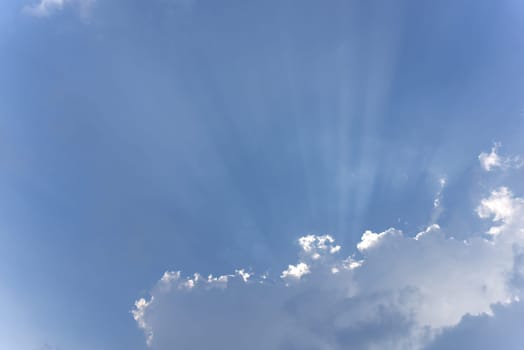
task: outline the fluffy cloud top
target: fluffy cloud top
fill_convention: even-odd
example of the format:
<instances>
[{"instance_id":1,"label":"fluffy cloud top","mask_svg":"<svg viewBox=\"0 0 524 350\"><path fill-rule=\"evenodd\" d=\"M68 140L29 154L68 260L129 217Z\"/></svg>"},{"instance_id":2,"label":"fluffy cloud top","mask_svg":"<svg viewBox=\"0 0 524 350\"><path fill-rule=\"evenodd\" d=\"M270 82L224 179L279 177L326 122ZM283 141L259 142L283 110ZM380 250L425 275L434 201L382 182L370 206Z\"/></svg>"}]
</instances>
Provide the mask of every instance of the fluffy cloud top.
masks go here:
<instances>
[{"instance_id":1,"label":"fluffy cloud top","mask_svg":"<svg viewBox=\"0 0 524 350\"><path fill-rule=\"evenodd\" d=\"M155 349L178 349L197 350L207 349L302 350L384 349L423 349L443 332L461 323L465 316L492 315L493 305L508 305L517 303L520 293L514 277L522 270L516 266L518 247L524 247L524 201L503 187L492 192L490 196L482 201L476 212L482 219L492 218L493 226L488 235L461 241L446 236L438 225L433 225L411 238L399 230L389 229L380 233L366 231L353 254L345 258L339 257L341 249L330 235L319 236L309 235L298 239L300 250L297 262L288 266L277 279L245 273L242 269L230 275L204 277L198 274L184 278L180 272L166 272L151 292L150 300L141 299L136 302L133 315L139 327L145 331L148 344Z\"/></svg>"}]
</instances>

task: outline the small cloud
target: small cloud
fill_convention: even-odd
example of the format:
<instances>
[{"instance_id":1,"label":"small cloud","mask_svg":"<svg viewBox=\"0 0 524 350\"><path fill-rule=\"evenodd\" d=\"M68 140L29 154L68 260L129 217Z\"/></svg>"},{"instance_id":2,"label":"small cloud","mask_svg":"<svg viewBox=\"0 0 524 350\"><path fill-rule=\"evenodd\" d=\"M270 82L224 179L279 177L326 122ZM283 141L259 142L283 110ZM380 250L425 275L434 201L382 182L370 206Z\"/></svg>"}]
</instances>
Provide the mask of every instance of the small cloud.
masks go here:
<instances>
[{"instance_id":1,"label":"small cloud","mask_svg":"<svg viewBox=\"0 0 524 350\"><path fill-rule=\"evenodd\" d=\"M151 297L150 301L146 301L144 298L138 299L140 300L135 301L135 308L131 312L135 321L137 322L138 326L144 330L146 337L146 342L149 347L153 340L153 333L152 329L146 322L144 317L147 309L153 301L155 297Z\"/></svg>"},{"instance_id":2,"label":"small cloud","mask_svg":"<svg viewBox=\"0 0 524 350\"><path fill-rule=\"evenodd\" d=\"M296 265L289 265L287 269L282 272L281 277L281 278L285 280L292 279L299 279L303 276L310 273L310 269L308 265L305 263L301 262Z\"/></svg>"},{"instance_id":3,"label":"small cloud","mask_svg":"<svg viewBox=\"0 0 524 350\"><path fill-rule=\"evenodd\" d=\"M507 157L503 157L498 154L498 150L500 149L501 145L500 143L494 143L490 153L481 152L478 158L480 163L483 169L487 171L491 171L495 169L495 168L499 168L503 170L511 168L519 168L523 166L524 162L519 156Z\"/></svg>"},{"instance_id":4,"label":"small cloud","mask_svg":"<svg viewBox=\"0 0 524 350\"><path fill-rule=\"evenodd\" d=\"M332 236L328 235L307 235L302 237L298 241L299 245L302 249L304 257L314 259L312 260L317 260L326 255L338 253L341 248L339 245L335 245L335 241Z\"/></svg>"},{"instance_id":5,"label":"small cloud","mask_svg":"<svg viewBox=\"0 0 524 350\"><path fill-rule=\"evenodd\" d=\"M253 275L248 272L245 271L245 269L238 269L234 272L241 277L244 282L248 282L249 278Z\"/></svg>"},{"instance_id":6,"label":"small cloud","mask_svg":"<svg viewBox=\"0 0 524 350\"><path fill-rule=\"evenodd\" d=\"M29 15L37 17L45 17L56 11L61 10L65 4L69 0L41 0L37 3L32 5L27 5L23 8L23 12Z\"/></svg>"},{"instance_id":7,"label":"small cloud","mask_svg":"<svg viewBox=\"0 0 524 350\"><path fill-rule=\"evenodd\" d=\"M482 200L480 205L477 209L478 216L482 218L486 218L493 217L493 221L500 221L510 219L515 211L514 206L514 200L511 191L505 187L501 187L501 188L492 192L490 197Z\"/></svg>"},{"instance_id":8,"label":"small cloud","mask_svg":"<svg viewBox=\"0 0 524 350\"><path fill-rule=\"evenodd\" d=\"M441 205L442 196L442 192L444 188L446 185L446 179L443 177L439 179L439 189L435 197L433 204L434 208L440 207Z\"/></svg>"},{"instance_id":9,"label":"small cloud","mask_svg":"<svg viewBox=\"0 0 524 350\"><path fill-rule=\"evenodd\" d=\"M443 192L447 183L447 181L445 177L440 177L438 183L439 181L439 188L434 199L433 204L433 210L431 216L431 220L430 224L435 224L438 220L442 213L444 208L442 206Z\"/></svg>"},{"instance_id":10,"label":"small cloud","mask_svg":"<svg viewBox=\"0 0 524 350\"><path fill-rule=\"evenodd\" d=\"M401 232L392 228L391 228L381 233L375 233L369 230L366 230L361 237L361 241L357 244L357 248L361 253L377 245L382 241L386 239L391 236L402 236Z\"/></svg>"},{"instance_id":11,"label":"small cloud","mask_svg":"<svg viewBox=\"0 0 524 350\"><path fill-rule=\"evenodd\" d=\"M63 10L67 6L72 6L76 7L79 11L82 17L87 17L93 4L95 0L40 0L37 2L23 7L22 11L24 14L40 18L47 17L57 12Z\"/></svg>"},{"instance_id":12,"label":"small cloud","mask_svg":"<svg viewBox=\"0 0 524 350\"><path fill-rule=\"evenodd\" d=\"M510 224L515 221L517 214L520 215L519 208L523 207L524 203L521 198L515 198L510 190L506 187L502 187L493 191L492 190L490 197L481 200L481 202L476 211L479 217L484 219L491 218L493 222L500 223L502 224L498 226L494 226L489 229L488 233L494 235L498 235L505 226Z\"/></svg>"}]
</instances>

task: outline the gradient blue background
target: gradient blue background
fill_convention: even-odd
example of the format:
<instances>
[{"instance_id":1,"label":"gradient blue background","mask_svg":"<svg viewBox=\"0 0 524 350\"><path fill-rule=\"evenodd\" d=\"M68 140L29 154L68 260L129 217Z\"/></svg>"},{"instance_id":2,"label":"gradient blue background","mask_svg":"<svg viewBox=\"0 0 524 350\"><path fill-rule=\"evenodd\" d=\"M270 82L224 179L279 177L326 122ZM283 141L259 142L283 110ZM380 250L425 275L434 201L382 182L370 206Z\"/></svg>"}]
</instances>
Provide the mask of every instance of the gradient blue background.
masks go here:
<instances>
[{"instance_id":1,"label":"gradient blue background","mask_svg":"<svg viewBox=\"0 0 524 350\"><path fill-rule=\"evenodd\" d=\"M13 349L85 349L145 349L144 338L129 313L135 299L144 295L166 269L221 274L245 266L257 271L280 271L296 253L295 238L308 233L331 233L344 247L352 247L365 229L381 230L394 226L412 235L431 220L433 201L443 176L448 182L443 200L445 210L438 221L459 237L477 232L473 208L490 178L481 178L476 156L498 140L508 152L524 154L524 3L516 0L480 1L325 1L97 0L87 17L79 15L71 5L44 18L27 17L21 9L32 2L9 0L0 3L0 297L5 305L0 316L1 340ZM516 192L524 189L520 181L509 182Z\"/></svg>"}]
</instances>

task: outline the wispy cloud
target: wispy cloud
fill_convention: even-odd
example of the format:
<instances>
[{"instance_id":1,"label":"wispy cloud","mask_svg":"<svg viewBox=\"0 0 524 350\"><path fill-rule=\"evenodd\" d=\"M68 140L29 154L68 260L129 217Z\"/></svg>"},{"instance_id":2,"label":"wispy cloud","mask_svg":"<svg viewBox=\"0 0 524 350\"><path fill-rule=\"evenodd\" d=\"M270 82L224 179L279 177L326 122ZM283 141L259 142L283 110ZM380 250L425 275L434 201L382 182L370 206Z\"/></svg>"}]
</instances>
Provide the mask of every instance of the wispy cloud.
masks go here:
<instances>
[{"instance_id":1,"label":"wispy cloud","mask_svg":"<svg viewBox=\"0 0 524 350\"><path fill-rule=\"evenodd\" d=\"M433 204L433 211L432 211L430 224L436 224L442 213L444 209L442 205L443 193L446 186L447 181L445 177L441 177L438 181L439 187L434 199Z\"/></svg>"},{"instance_id":2,"label":"wispy cloud","mask_svg":"<svg viewBox=\"0 0 524 350\"><path fill-rule=\"evenodd\" d=\"M499 143L495 143L492 148L490 153L482 152L478 157L478 158L483 169L487 171L491 171L498 168L502 170L512 168L519 168L524 165L524 161L521 157L517 156L512 156L504 157L498 154L501 144Z\"/></svg>"},{"instance_id":3,"label":"wispy cloud","mask_svg":"<svg viewBox=\"0 0 524 350\"><path fill-rule=\"evenodd\" d=\"M73 6L77 8L82 16L87 16L95 0L39 0L39 1L30 5L24 6L23 11L25 14L36 17L47 17L53 14L62 10L67 6Z\"/></svg>"}]
</instances>

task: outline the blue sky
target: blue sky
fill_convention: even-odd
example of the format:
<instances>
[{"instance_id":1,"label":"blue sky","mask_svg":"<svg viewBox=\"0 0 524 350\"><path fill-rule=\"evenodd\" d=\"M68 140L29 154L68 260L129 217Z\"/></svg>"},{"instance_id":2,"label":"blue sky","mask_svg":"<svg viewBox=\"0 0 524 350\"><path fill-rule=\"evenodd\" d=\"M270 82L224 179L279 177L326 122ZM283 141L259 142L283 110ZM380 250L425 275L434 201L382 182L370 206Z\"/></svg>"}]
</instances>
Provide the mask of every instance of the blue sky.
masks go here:
<instances>
[{"instance_id":1,"label":"blue sky","mask_svg":"<svg viewBox=\"0 0 524 350\"><path fill-rule=\"evenodd\" d=\"M210 343L193 343L190 334L216 334L217 343L234 350L248 346L255 333L233 345L221 337L253 317L267 322L248 325L272 335L257 343L268 349L303 349L304 331L333 320L334 304L306 313L288 311L309 309L308 295L331 296L351 315L364 314L375 317L307 333L310 349L450 348L450 344L465 344L480 333L505 348L517 349L524 341L517 331L505 345L499 327L524 321L520 297L520 215L522 211L524 139L524 5L519 1L382 1L38 0L6 0L0 6L0 296L6 306L0 317L0 347L15 349L147 349L146 337L153 332L152 349L212 349ZM454 313L442 315L422 309L427 302L449 304L453 298L433 300L424 279L407 276L439 275L432 290L457 282L452 295L466 295ZM453 271L467 280L481 261L495 262L486 266L481 293L453 279ZM420 296L408 295L416 319L406 319L406 309L386 308L406 288L420 291ZM224 292L220 281L193 279L197 296L186 296L184 286L195 272L231 277ZM435 223L441 227L435 242L412 238ZM328 247L342 246L335 259L324 244L326 233L335 240ZM271 323L290 329L286 338L264 325ZM312 235L314 250L307 250L297 239ZM234 312L236 299L245 301L245 312ZM369 239L386 243L368 245L362 235L369 229ZM383 343L370 343L378 334L387 335ZM444 264L432 259L432 254L450 258ZM238 269L250 273L250 286ZM450 267L445 274L436 265ZM456 247L452 241L470 243Z\"/></svg>"}]
</instances>

